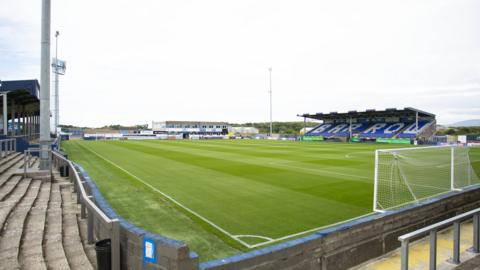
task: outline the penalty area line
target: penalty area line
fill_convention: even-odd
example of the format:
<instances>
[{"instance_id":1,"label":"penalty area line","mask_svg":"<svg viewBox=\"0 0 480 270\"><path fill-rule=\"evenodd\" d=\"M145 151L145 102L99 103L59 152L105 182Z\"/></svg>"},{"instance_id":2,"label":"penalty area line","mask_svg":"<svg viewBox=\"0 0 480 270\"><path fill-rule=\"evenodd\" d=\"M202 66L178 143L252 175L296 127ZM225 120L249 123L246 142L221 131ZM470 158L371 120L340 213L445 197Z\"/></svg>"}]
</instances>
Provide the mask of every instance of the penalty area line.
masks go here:
<instances>
[{"instance_id":1,"label":"penalty area line","mask_svg":"<svg viewBox=\"0 0 480 270\"><path fill-rule=\"evenodd\" d=\"M172 197L156 188L147 182L118 165L88 147L82 146L88 150L102 159L129 175L154 191L160 194L172 202L186 211L200 219L234 240L248 248L252 248L253 246L243 241L238 238L240 236L235 236L206 218L197 213L176 200Z\"/></svg>"}]
</instances>

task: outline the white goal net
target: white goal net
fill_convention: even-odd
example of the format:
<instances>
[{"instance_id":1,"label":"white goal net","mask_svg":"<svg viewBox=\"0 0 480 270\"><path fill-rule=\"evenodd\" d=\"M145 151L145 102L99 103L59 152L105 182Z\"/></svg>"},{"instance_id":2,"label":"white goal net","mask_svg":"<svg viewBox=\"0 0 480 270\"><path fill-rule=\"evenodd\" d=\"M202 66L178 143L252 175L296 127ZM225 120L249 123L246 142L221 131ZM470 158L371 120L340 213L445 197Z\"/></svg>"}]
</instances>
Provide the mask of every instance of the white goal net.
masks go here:
<instances>
[{"instance_id":1,"label":"white goal net","mask_svg":"<svg viewBox=\"0 0 480 270\"><path fill-rule=\"evenodd\" d=\"M472 185L480 184L480 147L454 146L433 146L431 147L424 147L376 150L375 161L374 206L374 211L382 211L394 209L409 204L421 201L450 191L459 190Z\"/></svg>"}]
</instances>

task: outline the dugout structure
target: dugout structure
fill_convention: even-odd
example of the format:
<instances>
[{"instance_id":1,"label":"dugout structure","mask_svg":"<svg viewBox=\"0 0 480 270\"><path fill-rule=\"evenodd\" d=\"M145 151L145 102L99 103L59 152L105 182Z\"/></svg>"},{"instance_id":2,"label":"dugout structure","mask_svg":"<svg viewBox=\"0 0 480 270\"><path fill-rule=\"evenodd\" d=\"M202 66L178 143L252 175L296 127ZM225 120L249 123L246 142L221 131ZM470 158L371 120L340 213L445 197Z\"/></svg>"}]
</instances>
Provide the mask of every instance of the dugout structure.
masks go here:
<instances>
[{"instance_id":1,"label":"dugout structure","mask_svg":"<svg viewBox=\"0 0 480 270\"><path fill-rule=\"evenodd\" d=\"M37 80L14 80L10 81L0 81L0 136L2 139L9 138L17 138L17 151L22 151L28 147L28 142L38 140L40 129L40 87Z\"/></svg>"},{"instance_id":2,"label":"dugout structure","mask_svg":"<svg viewBox=\"0 0 480 270\"><path fill-rule=\"evenodd\" d=\"M378 110L372 109L364 111L351 111L343 113L334 112L326 113L304 114L297 116L304 117L304 124L309 119L320 121L322 122L304 135L304 139L309 140L320 140L353 141L373 141L385 143L409 143L413 140L427 140L435 133L436 127L436 119L434 114L424 111L409 107L401 109L392 108L383 110Z\"/></svg>"}]
</instances>

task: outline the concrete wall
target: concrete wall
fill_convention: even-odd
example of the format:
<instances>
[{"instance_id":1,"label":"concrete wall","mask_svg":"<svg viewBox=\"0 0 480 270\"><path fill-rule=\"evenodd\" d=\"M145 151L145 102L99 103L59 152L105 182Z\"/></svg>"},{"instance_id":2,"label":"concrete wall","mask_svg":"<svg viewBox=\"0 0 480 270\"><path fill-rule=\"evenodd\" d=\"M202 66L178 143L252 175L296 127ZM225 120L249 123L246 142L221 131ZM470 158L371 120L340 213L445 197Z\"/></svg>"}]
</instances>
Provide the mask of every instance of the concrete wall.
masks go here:
<instances>
[{"instance_id":1,"label":"concrete wall","mask_svg":"<svg viewBox=\"0 0 480 270\"><path fill-rule=\"evenodd\" d=\"M308 269L329 270L346 269L389 252L399 247L398 236L415 230L467 211L480 207L480 188L476 187L460 192L451 193L401 210L384 214L375 214L319 231L306 236L283 243L222 259L200 263L197 255L189 250L185 243L148 232L131 224L115 213L108 204L98 190L94 183L83 169L79 167L80 173L88 185L88 189L93 196L98 206L111 218L119 218L121 226L121 241L122 269L173 269L192 270L196 269L209 270L231 270L246 269L250 270L279 269L291 270L298 269ZM157 265L148 264L144 266L143 257L143 238L153 239L157 246ZM95 223L96 239L102 239L108 237L108 232L97 219Z\"/></svg>"},{"instance_id":2,"label":"concrete wall","mask_svg":"<svg viewBox=\"0 0 480 270\"><path fill-rule=\"evenodd\" d=\"M223 259L199 264L201 269L207 270L247 269L251 270L270 269L316 269L327 270L346 269L389 252L399 247L400 243L397 239L401 235L448 218L472 209L480 207L480 189L476 188L459 193L454 193L399 211L386 214L377 214L319 231L311 235L263 249Z\"/></svg>"}]
</instances>

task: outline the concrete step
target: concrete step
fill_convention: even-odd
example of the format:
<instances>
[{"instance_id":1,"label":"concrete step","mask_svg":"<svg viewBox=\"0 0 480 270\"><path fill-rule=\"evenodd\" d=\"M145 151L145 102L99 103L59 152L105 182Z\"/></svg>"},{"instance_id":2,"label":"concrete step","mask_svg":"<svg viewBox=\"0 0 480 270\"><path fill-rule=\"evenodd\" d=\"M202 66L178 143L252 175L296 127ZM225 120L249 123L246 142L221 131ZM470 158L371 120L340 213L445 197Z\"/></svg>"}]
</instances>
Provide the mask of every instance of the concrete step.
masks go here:
<instances>
[{"instance_id":1,"label":"concrete step","mask_svg":"<svg viewBox=\"0 0 480 270\"><path fill-rule=\"evenodd\" d=\"M53 182L51 188L50 200L48 204L46 227L44 233L43 251L46 263L48 269L70 269L63 246L62 240L63 236L62 229L62 203L60 189L60 184L56 182Z\"/></svg>"},{"instance_id":2,"label":"concrete step","mask_svg":"<svg viewBox=\"0 0 480 270\"><path fill-rule=\"evenodd\" d=\"M21 176L14 176L10 175L8 179L0 188L0 201L4 201L4 200L8 195L12 193L22 178Z\"/></svg>"},{"instance_id":3,"label":"concrete step","mask_svg":"<svg viewBox=\"0 0 480 270\"><path fill-rule=\"evenodd\" d=\"M72 198L72 193L73 189L71 184L64 184L59 187L61 187L61 191L63 206L63 236L64 234L63 243L65 252L67 256L67 259L70 265L71 269L75 270L77 269L94 270L83 248L82 242L80 236L77 220L78 209L76 204Z\"/></svg>"},{"instance_id":4,"label":"concrete step","mask_svg":"<svg viewBox=\"0 0 480 270\"><path fill-rule=\"evenodd\" d=\"M10 169L14 167L15 168L14 172L15 171L20 168L23 164L23 155L16 155L8 161L0 165L0 174L7 173L5 172L10 171Z\"/></svg>"},{"instance_id":5,"label":"concrete step","mask_svg":"<svg viewBox=\"0 0 480 270\"><path fill-rule=\"evenodd\" d=\"M3 230L0 236L0 260L2 263L0 269L20 269L20 265L18 259L20 251L20 245L24 229L25 220L40 191L41 182L33 180L34 181L29 181L31 183L25 195L15 206L12 210L7 220L4 224ZM28 179L21 181L28 181Z\"/></svg>"},{"instance_id":6,"label":"concrete step","mask_svg":"<svg viewBox=\"0 0 480 270\"><path fill-rule=\"evenodd\" d=\"M461 264L457 267L456 266L455 270L480 270L480 254L478 255L477 255L473 258Z\"/></svg>"},{"instance_id":7,"label":"concrete step","mask_svg":"<svg viewBox=\"0 0 480 270\"><path fill-rule=\"evenodd\" d=\"M42 270L47 269L44 257L42 245L45 227L47 209L50 197L51 182L43 182L38 196L26 220L24 228L24 234L20 251L19 261L22 269L27 270L35 270L37 269Z\"/></svg>"},{"instance_id":8,"label":"concrete step","mask_svg":"<svg viewBox=\"0 0 480 270\"><path fill-rule=\"evenodd\" d=\"M13 153L12 153L3 158L0 158L0 166L1 166L12 159L21 155L23 154L16 152L15 152Z\"/></svg>"},{"instance_id":9,"label":"concrete step","mask_svg":"<svg viewBox=\"0 0 480 270\"><path fill-rule=\"evenodd\" d=\"M23 197L25 196L30 185L31 180L30 179L27 179L20 181L14 190L4 198L4 200L0 202L0 230L3 231L5 226L6 221L11 212Z\"/></svg>"},{"instance_id":10,"label":"concrete step","mask_svg":"<svg viewBox=\"0 0 480 270\"><path fill-rule=\"evenodd\" d=\"M22 164L21 160L16 160L17 163L12 166L4 171L3 170L0 174L0 187L1 187L7 183L12 176L13 175L15 174L21 165Z\"/></svg>"},{"instance_id":11,"label":"concrete step","mask_svg":"<svg viewBox=\"0 0 480 270\"><path fill-rule=\"evenodd\" d=\"M39 158L36 156L31 156L29 162L28 160L29 164L29 167L27 168L31 168L35 167L34 165L38 162ZM22 169L24 168L23 163L24 163L22 160L22 165L19 167Z\"/></svg>"},{"instance_id":12,"label":"concrete step","mask_svg":"<svg viewBox=\"0 0 480 270\"><path fill-rule=\"evenodd\" d=\"M90 262L94 268L95 269L97 269L96 255L95 246L94 244L88 244L87 219L81 219L80 215L77 215L77 220L79 227L80 234L83 246L86 254ZM71 195L74 196L76 195Z\"/></svg>"}]
</instances>

